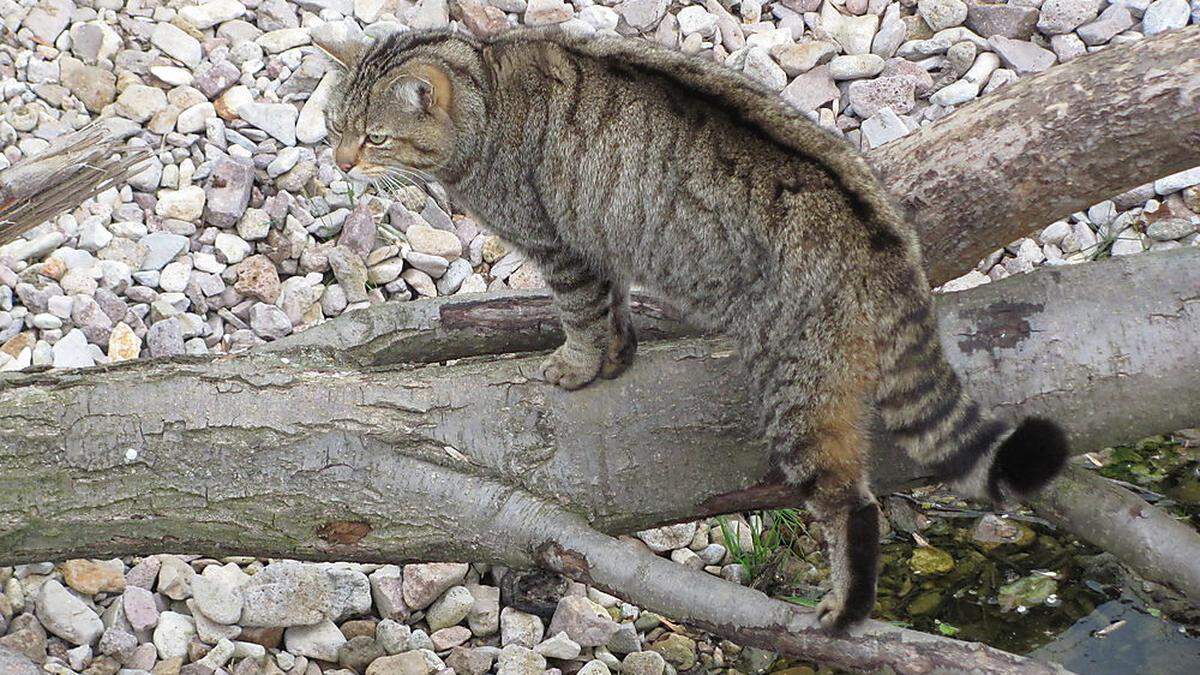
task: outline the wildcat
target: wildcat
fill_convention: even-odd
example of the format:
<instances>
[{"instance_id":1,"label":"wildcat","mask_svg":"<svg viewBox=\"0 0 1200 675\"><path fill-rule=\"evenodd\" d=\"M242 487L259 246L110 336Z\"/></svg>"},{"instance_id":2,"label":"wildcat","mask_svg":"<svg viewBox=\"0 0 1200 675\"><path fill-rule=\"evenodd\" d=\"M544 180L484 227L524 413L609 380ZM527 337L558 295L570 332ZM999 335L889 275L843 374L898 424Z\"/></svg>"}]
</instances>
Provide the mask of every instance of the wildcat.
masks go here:
<instances>
[{"instance_id":1,"label":"wildcat","mask_svg":"<svg viewBox=\"0 0 1200 675\"><path fill-rule=\"evenodd\" d=\"M991 417L969 399L941 350L916 236L860 155L758 84L717 64L633 40L570 37L552 29L523 29L484 41L453 32L417 31L392 35L371 45L350 43L329 51L346 69L325 110L338 165L352 176L372 178L407 169L435 176L452 198L538 265L555 297L567 339L542 366L545 380L570 390L619 374L631 363L637 346L628 303L629 284L643 284L678 306L692 323L728 334L738 345L776 473L826 524L832 587L818 610L822 625L841 630L868 616L874 604L879 550L879 511L863 466L872 428L964 494L998 501L1029 495L1053 479L1068 455L1064 433L1050 421L1030 417L1014 428Z\"/></svg>"}]
</instances>

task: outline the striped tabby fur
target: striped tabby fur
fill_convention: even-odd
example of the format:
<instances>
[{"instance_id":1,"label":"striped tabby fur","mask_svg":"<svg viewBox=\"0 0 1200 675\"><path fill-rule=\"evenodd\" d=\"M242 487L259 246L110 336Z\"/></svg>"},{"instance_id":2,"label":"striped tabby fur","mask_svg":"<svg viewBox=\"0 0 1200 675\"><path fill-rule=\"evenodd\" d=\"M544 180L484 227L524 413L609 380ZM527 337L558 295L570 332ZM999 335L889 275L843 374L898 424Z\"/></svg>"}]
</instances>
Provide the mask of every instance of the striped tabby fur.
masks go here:
<instances>
[{"instance_id":1,"label":"striped tabby fur","mask_svg":"<svg viewBox=\"0 0 1200 675\"><path fill-rule=\"evenodd\" d=\"M895 445L971 495L1000 499L1031 493L1053 478L1067 455L1063 433L1052 423L1030 419L1015 431L985 414L966 394L942 353L914 230L906 223L859 154L753 82L716 64L627 39L576 39L546 29L514 31L486 42L447 32L408 32L338 56L348 69L327 110L339 164L353 175L378 176L400 167L430 173L492 231L521 249L539 265L560 307L567 340L544 364L545 379L571 390L622 372L637 349L626 294L630 283L645 285L677 304L694 323L728 333L739 345L775 465L782 478L828 523L833 589L821 606L822 623L841 629L867 616L873 606L878 549L878 510L863 468L869 422L878 416Z\"/></svg>"}]
</instances>

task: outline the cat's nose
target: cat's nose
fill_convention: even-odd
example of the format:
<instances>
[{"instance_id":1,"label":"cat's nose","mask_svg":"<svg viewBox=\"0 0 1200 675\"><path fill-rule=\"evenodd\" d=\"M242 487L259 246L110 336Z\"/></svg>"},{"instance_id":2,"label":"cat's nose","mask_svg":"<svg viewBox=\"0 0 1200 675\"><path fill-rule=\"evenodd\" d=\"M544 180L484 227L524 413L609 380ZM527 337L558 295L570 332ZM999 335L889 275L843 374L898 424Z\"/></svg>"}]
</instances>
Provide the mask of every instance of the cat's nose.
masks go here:
<instances>
[{"instance_id":1,"label":"cat's nose","mask_svg":"<svg viewBox=\"0 0 1200 675\"><path fill-rule=\"evenodd\" d=\"M349 172L353 167L353 163L344 161L343 161L337 164L340 169L344 172Z\"/></svg>"}]
</instances>

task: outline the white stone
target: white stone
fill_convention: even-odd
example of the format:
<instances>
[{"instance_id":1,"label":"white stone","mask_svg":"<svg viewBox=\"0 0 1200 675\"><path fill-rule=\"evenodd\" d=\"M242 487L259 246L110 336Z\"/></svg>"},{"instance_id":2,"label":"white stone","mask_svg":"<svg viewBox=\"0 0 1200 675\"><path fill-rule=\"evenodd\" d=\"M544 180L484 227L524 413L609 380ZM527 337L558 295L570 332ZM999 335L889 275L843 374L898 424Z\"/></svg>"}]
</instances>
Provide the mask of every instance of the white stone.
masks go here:
<instances>
[{"instance_id":1,"label":"white stone","mask_svg":"<svg viewBox=\"0 0 1200 675\"><path fill-rule=\"evenodd\" d=\"M222 232L217 235L214 245L217 250L224 255L226 263L231 264L239 263L247 257L251 251L251 245L239 237L229 233Z\"/></svg>"},{"instance_id":2,"label":"white stone","mask_svg":"<svg viewBox=\"0 0 1200 675\"><path fill-rule=\"evenodd\" d=\"M236 109L239 117L265 132L286 145L295 145L297 139L296 132L296 121L299 114L295 106L289 104L252 102L241 105Z\"/></svg>"},{"instance_id":3,"label":"white stone","mask_svg":"<svg viewBox=\"0 0 1200 675\"><path fill-rule=\"evenodd\" d=\"M838 56L833 58L829 63L830 75L836 80L845 80L869 78L879 74L884 69L884 59L874 54L866 53L860 54Z\"/></svg>"},{"instance_id":4,"label":"white stone","mask_svg":"<svg viewBox=\"0 0 1200 675\"><path fill-rule=\"evenodd\" d=\"M89 348L85 334L80 329L73 329L56 342L53 347L53 367L58 368L74 368L89 367L96 364Z\"/></svg>"},{"instance_id":5,"label":"white stone","mask_svg":"<svg viewBox=\"0 0 1200 675\"><path fill-rule=\"evenodd\" d=\"M899 116L889 108L883 108L874 115L863 122L860 127L867 149L872 149L908 134L910 129Z\"/></svg>"},{"instance_id":6,"label":"white stone","mask_svg":"<svg viewBox=\"0 0 1200 675\"><path fill-rule=\"evenodd\" d=\"M965 79L961 79L944 87L930 96L930 102L942 106L947 107L961 104L976 98L979 93L979 84L970 82Z\"/></svg>"},{"instance_id":7,"label":"white stone","mask_svg":"<svg viewBox=\"0 0 1200 675\"><path fill-rule=\"evenodd\" d=\"M714 35L717 28L717 22L715 17L700 6L691 5L682 9L677 16L680 32L685 35L697 33L706 38Z\"/></svg>"},{"instance_id":8,"label":"white stone","mask_svg":"<svg viewBox=\"0 0 1200 675\"><path fill-rule=\"evenodd\" d=\"M161 660L187 656L189 643L196 634L195 621L190 616L170 611L160 613L158 623L153 634L153 642Z\"/></svg>"},{"instance_id":9,"label":"white stone","mask_svg":"<svg viewBox=\"0 0 1200 675\"><path fill-rule=\"evenodd\" d=\"M204 101L193 105L180 112L176 122L176 129L179 133L188 134L204 131L209 120L215 118L217 114L214 106L211 102Z\"/></svg>"},{"instance_id":10,"label":"white stone","mask_svg":"<svg viewBox=\"0 0 1200 675\"><path fill-rule=\"evenodd\" d=\"M284 640L287 651L294 655L334 662L338 660L338 649L347 642L346 638L332 621L325 620L314 625L308 626L295 626L285 629Z\"/></svg>"},{"instance_id":11,"label":"white stone","mask_svg":"<svg viewBox=\"0 0 1200 675\"><path fill-rule=\"evenodd\" d=\"M206 197L204 190L200 186L190 185L177 190L161 190L158 194L158 200L155 206L155 213L164 218L171 218L191 222L198 221L203 214Z\"/></svg>"},{"instance_id":12,"label":"white stone","mask_svg":"<svg viewBox=\"0 0 1200 675\"><path fill-rule=\"evenodd\" d=\"M941 287L941 291L945 293L957 292L967 290L990 282L992 280L988 276L976 270L972 271L960 277L948 281Z\"/></svg>"},{"instance_id":13,"label":"white stone","mask_svg":"<svg viewBox=\"0 0 1200 675\"><path fill-rule=\"evenodd\" d=\"M1185 27L1189 21L1190 9L1187 0L1157 0L1148 6L1142 18L1142 27L1145 35L1153 35L1166 31Z\"/></svg>"},{"instance_id":14,"label":"white stone","mask_svg":"<svg viewBox=\"0 0 1200 675\"><path fill-rule=\"evenodd\" d=\"M211 27L223 22L238 18L244 15L246 10L245 6L236 0L211 0L203 4L184 7L179 10L179 16L196 27L202 29Z\"/></svg>"},{"instance_id":15,"label":"white stone","mask_svg":"<svg viewBox=\"0 0 1200 675\"><path fill-rule=\"evenodd\" d=\"M47 631L74 645L92 644L100 637L104 630L104 625L99 616L81 600L55 580L51 579L42 583L38 591L35 606L38 619ZM82 334L77 330L72 333L78 333L82 339Z\"/></svg>"},{"instance_id":16,"label":"white stone","mask_svg":"<svg viewBox=\"0 0 1200 675\"><path fill-rule=\"evenodd\" d=\"M1155 192L1159 195L1168 195L1192 186L1200 184L1200 165L1193 168L1170 175L1155 181L1154 186Z\"/></svg>"},{"instance_id":17,"label":"white stone","mask_svg":"<svg viewBox=\"0 0 1200 675\"><path fill-rule=\"evenodd\" d=\"M169 56L190 67L194 68L200 64L203 54L202 48L199 41L175 25L165 22L158 22L151 34L151 43Z\"/></svg>"}]
</instances>

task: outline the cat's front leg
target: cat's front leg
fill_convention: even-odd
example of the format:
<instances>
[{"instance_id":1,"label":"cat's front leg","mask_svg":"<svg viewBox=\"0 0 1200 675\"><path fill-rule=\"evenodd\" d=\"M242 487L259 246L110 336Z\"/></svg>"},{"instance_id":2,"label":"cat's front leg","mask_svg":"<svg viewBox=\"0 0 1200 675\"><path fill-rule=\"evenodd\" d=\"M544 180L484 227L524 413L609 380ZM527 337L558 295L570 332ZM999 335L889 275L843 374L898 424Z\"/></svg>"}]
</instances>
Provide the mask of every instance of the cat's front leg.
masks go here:
<instances>
[{"instance_id":1,"label":"cat's front leg","mask_svg":"<svg viewBox=\"0 0 1200 675\"><path fill-rule=\"evenodd\" d=\"M542 365L542 373L546 381L569 390L582 388L600 376L607 378L617 377L631 363L636 350L636 338L630 317L627 286L614 282L594 272L582 259L563 250L538 263L555 297L566 340Z\"/></svg>"}]
</instances>

